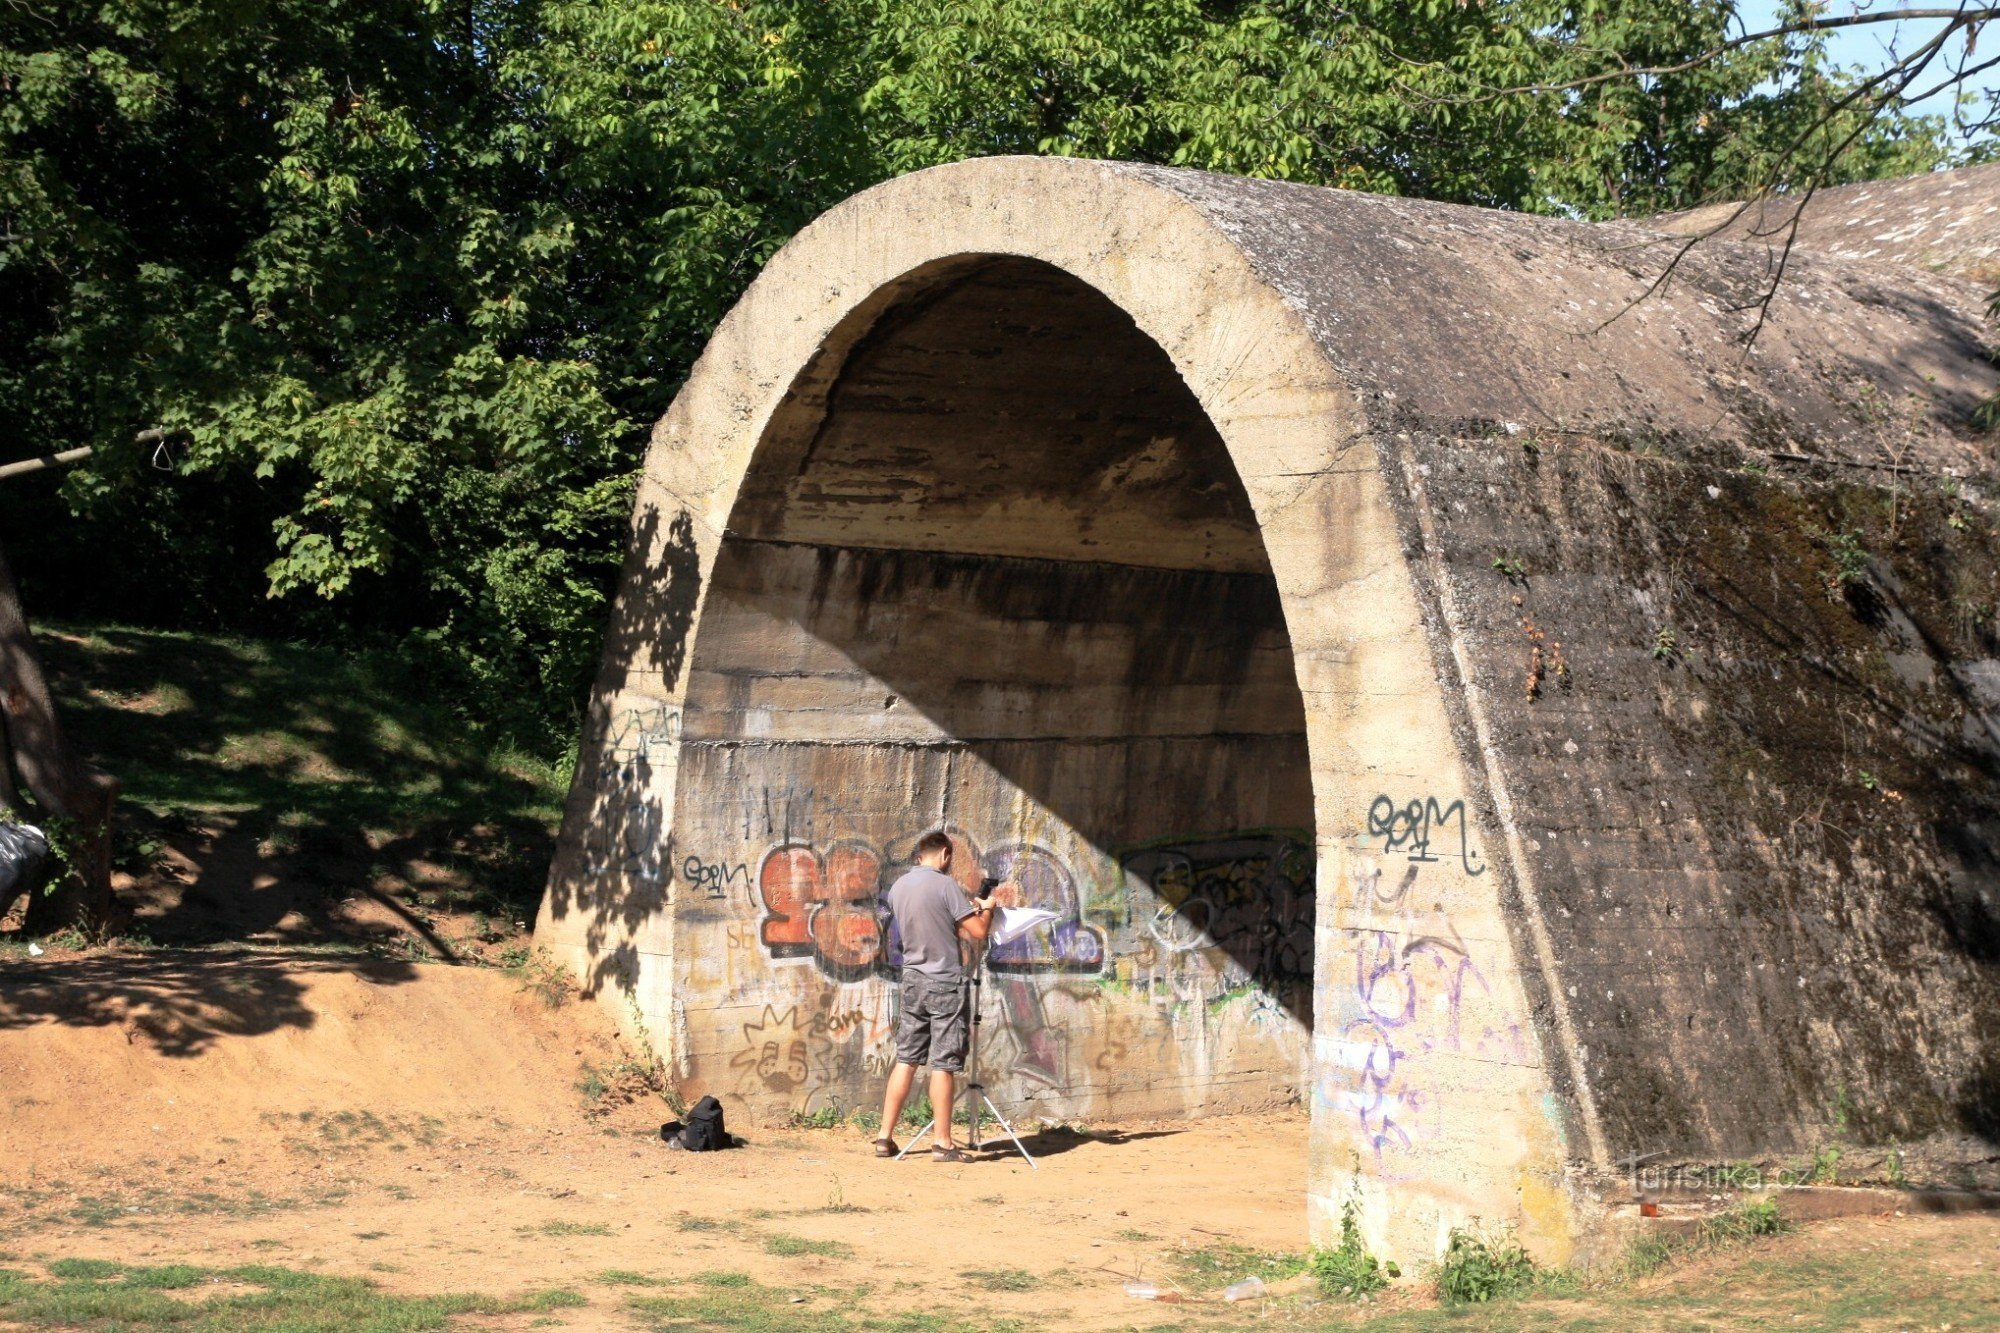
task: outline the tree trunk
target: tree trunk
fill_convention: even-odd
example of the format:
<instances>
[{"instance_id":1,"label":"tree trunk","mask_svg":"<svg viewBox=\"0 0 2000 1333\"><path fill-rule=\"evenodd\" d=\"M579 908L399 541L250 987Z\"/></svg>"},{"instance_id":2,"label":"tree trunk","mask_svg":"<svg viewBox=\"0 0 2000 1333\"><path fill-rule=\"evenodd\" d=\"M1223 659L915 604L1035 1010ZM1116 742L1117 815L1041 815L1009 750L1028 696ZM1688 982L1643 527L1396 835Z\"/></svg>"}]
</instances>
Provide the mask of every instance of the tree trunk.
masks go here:
<instances>
[{"instance_id":1,"label":"tree trunk","mask_svg":"<svg viewBox=\"0 0 2000 1333\"><path fill-rule=\"evenodd\" d=\"M118 791L117 780L85 763L68 742L34 650L32 637L4 551L0 549L0 732L0 764L10 756L22 784L44 815L65 821L66 827L50 830L51 840L68 856L68 871L49 894L37 894L29 905L28 926L34 932L70 924L96 932L108 922L111 906L111 813Z\"/></svg>"}]
</instances>

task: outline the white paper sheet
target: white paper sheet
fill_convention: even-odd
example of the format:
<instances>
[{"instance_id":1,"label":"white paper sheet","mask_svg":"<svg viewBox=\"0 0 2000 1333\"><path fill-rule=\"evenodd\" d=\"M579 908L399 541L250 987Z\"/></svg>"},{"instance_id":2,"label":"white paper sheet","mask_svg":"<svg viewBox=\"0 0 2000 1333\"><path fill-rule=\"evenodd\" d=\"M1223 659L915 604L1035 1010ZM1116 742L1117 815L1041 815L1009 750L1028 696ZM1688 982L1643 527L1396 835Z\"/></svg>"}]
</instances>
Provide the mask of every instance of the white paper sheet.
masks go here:
<instances>
[{"instance_id":1,"label":"white paper sheet","mask_svg":"<svg viewBox=\"0 0 2000 1333\"><path fill-rule=\"evenodd\" d=\"M994 946L1007 944L1043 924L1058 919L1055 912L1043 909L1007 907L1003 906L997 909L996 917L988 942Z\"/></svg>"}]
</instances>

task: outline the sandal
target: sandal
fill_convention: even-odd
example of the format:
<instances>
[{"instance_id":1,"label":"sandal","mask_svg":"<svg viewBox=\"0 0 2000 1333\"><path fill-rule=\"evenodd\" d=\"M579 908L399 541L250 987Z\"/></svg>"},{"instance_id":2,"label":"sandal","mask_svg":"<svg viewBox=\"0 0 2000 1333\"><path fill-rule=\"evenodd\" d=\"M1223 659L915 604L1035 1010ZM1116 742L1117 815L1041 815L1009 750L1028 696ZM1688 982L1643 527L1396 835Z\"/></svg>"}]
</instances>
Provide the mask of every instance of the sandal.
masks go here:
<instances>
[{"instance_id":1,"label":"sandal","mask_svg":"<svg viewBox=\"0 0 2000 1333\"><path fill-rule=\"evenodd\" d=\"M934 1162L945 1163L963 1163L968 1162L972 1159L956 1145L947 1147L934 1145L931 1151L931 1157Z\"/></svg>"},{"instance_id":2,"label":"sandal","mask_svg":"<svg viewBox=\"0 0 2000 1333\"><path fill-rule=\"evenodd\" d=\"M879 1158L892 1158L898 1155L900 1149L893 1139L887 1136L883 1136L874 1140L874 1153Z\"/></svg>"}]
</instances>

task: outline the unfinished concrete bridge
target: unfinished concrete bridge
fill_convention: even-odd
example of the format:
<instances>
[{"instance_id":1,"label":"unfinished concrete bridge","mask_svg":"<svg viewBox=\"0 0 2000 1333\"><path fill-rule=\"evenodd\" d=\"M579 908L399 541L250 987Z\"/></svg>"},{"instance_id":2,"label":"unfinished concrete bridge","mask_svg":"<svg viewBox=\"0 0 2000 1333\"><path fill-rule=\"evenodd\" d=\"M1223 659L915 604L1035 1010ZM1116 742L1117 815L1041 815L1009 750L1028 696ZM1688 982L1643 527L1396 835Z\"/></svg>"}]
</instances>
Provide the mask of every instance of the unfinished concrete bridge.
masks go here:
<instances>
[{"instance_id":1,"label":"unfinished concrete bridge","mask_svg":"<svg viewBox=\"0 0 2000 1333\"><path fill-rule=\"evenodd\" d=\"M1694 248L1646 298L1702 217L1600 226L1143 166L1004 157L931 170L873 188L828 212L777 255L726 319L652 439L621 590L537 938L617 1002L684 1084L760 1113L872 1104L890 1057L896 954L878 900L927 828L955 834L962 874L1009 875L1059 922L994 954L988 1073L1026 1117L1191 1114L1304 1101L1314 1117L1306 1215L1324 1238L1352 1199L1378 1249L1421 1260L1457 1222L1510 1223L1553 1259L1599 1228L1622 1161L1776 1161L1840 1139L1853 1162L1897 1144L1910 1177L1976 1170L2000 1124L2000 643L1991 439L1971 419L1999 384L1980 317L2000 226L2000 166L1823 198L1767 311L1772 242L1747 224Z\"/></svg>"}]
</instances>

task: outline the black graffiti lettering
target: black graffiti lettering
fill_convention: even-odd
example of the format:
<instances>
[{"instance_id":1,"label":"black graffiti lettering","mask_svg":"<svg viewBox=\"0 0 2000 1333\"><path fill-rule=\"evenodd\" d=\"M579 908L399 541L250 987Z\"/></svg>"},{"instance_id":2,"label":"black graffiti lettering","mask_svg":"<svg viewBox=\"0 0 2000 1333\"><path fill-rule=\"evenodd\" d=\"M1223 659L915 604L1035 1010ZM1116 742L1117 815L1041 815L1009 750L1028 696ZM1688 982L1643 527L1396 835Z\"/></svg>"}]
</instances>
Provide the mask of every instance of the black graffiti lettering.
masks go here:
<instances>
[{"instance_id":1,"label":"black graffiti lettering","mask_svg":"<svg viewBox=\"0 0 2000 1333\"><path fill-rule=\"evenodd\" d=\"M1476 876L1483 873L1485 867L1477 852L1469 846L1469 824L1463 800L1456 800L1442 807L1435 797L1413 798L1403 805L1384 793L1373 799L1366 818L1369 838L1381 838L1384 853L1403 851L1415 862L1436 862L1444 859L1431 852L1433 833L1442 833L1447 825L1456 821L1459 845L1455 854L1466 874Z\"/></svg>"},{"instance_id":2,"label":"black graffiti lettering","mask_svg":"<svg viewBox=\"0 0 2000 1333\"><path fill-rule=\"evenodd\" d=\"M682 877L689 887L712 899L725 899L731 886L739 883L748 891L750 884L750 872L746 863L710 863L690 854L683 862L681 868Z\"/></svg>"}]
</instances>

